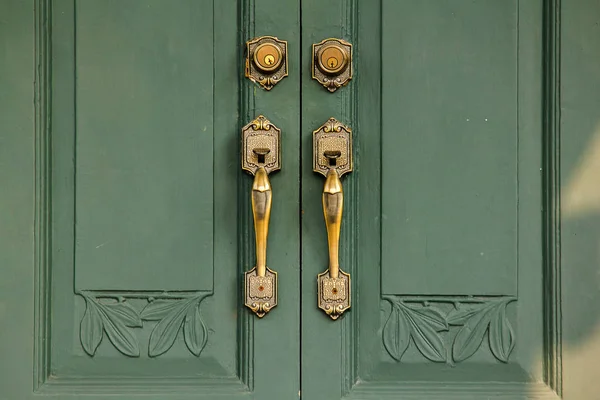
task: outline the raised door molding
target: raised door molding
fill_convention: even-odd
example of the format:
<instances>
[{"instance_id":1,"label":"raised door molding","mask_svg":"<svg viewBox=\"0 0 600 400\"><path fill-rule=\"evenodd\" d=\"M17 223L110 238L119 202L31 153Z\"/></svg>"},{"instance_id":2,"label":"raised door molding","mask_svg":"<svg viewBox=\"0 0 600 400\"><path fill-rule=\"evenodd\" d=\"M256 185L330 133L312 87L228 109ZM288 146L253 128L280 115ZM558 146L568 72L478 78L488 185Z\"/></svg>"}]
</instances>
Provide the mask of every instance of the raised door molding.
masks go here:
<instances>
[{"instance_id":1,"label":"raised door molding","mask_svg":"<svg viewBox=\"0 0 600 400\"><path fill-rule=\"evenodd\" d=\"M218 302L218 307L234 308L236 298L223 302L224 292L202 287L185 289L149 286L153 291L147 291L144 287L106 288L74 285L73 250L74 240L70 240L73 229L73 160L69 153L73 147L74 63L75 2L54 0L36 0L34 9L35 45L35 227L35 287L33 370L33 392L56 396L85 394L94 398L139 393L192 393L196 396L213 396L217 394L247 398L254 389L253 356L254 352L253 321L246 313L235 313L233 318L213 318L214 304ZM239 237L233 245L228 240L220 240L227 235L223 231L213 246L239 246L243 249L239 257L219 251L230 259L227 271L220 269L220 280L236 283L237 275L251 259L248 235L251 230L250 218L246 218L231 232ZM235 54L237 31L229 30L229 34L218 35L221 46L214 46L216 63ZM231 25L241 25L247 16L231 17L238 4L220 4L212 8L212 19L227 18ZM245 202L237 213L230 213L224 220L239 221L245 214ZM159 368L159 364L169 368L150 376L143 374L145 368ZM221 118L237 105L221 106L216 117ZM215 142L224 153L228 145L225 137L219 136ZM234 81L232 96L237 98L238 84ZM224 362L219 354L225 348L228 352ZM232 121L227 129L235 132L236 122ZM224 327L231 328L223 335Z\"/></svg>"}]
</instances>

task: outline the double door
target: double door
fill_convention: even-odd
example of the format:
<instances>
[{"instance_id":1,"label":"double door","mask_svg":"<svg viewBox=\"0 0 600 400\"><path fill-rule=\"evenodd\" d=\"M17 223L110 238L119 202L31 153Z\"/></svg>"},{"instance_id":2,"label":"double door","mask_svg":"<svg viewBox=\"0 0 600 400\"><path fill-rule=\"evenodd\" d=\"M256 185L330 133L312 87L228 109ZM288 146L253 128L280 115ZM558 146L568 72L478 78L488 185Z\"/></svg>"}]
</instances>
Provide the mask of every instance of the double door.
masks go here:
<instances>
[{"instance_id":1,"label":"double door","mask_svg":"<svg viewBox=\"0 0 600 400\"><path fill-rule=\"evenodd\" d=\"M552 289L556 271L545 268L543 240L547 235L542 205L543 121L542 7L539 1L419 1L252 0L248 1L163 0L39 0L35 8L35 155L34 212L19 210L33 222L34 267L7 289L15 303L16 314L28 316L6 332L16 349L26 349L25 361L16 362L2 388L8 399L51 398L229 399L306 400L426 398L556 398L557 322L553 317L561 301ZM340 268L349 275L348 305L336 320L319 308L317 277L329 268L330 248L323 210L324 175L313 172L314 133L332 117L348 128L354 169L341 177L344 201L339 248ZM244 127L262 115L280 130L280 170L268 172L271 200L266 260L269 271L277 272L277 305L260 318L245 303L245 273L256 265L254 177L240 169ZM286 41L287 74L269 90L245 77L247 42L266 35ZM313 44L335 37L351 44L352 80L332 92L314 77ZM28 12L15 12L15 20L30 21Z\"/></svg>"}]
</instances>

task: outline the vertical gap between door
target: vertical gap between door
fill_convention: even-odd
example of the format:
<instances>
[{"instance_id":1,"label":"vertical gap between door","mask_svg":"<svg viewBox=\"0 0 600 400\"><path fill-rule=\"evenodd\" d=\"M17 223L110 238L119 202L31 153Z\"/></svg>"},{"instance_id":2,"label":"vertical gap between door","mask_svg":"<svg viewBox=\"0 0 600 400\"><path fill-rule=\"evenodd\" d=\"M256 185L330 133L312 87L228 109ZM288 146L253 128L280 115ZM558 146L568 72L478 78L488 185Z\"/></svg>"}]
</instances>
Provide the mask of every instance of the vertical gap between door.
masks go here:
<instances>
[{"instance_id":1,"label":"vertical gap between door","mask_svg":"<svg viewBox=\"0 0 600 400\"><path fill-rule=\"evenodd\" d=\"M298 176L299 190L299 207L298 211L299 215L299 270L299 274L298 278L299 286L299 299L298 303L299 311L299 330L300 344L298 348L299 352L299 385L298 398L301 399L302 385L302 348L303 340L302 333L303 331L302 326L303 316L302 311L303 293L302 289L303 283L303 234L302 230L303 218L303 192L302 188L303 154L303 105L302 107L303 97L302 91L303 83L303 74L304 68L302 68L303 62L302 52L303 48L303 35L302 12L302 0L299 0L298 4L299 20L299 60L300 66L299 71L299 94L300 98L299 117L299 150L298 154L299 160L298 166L299 170Z\"/></svg>"}]
</instances>

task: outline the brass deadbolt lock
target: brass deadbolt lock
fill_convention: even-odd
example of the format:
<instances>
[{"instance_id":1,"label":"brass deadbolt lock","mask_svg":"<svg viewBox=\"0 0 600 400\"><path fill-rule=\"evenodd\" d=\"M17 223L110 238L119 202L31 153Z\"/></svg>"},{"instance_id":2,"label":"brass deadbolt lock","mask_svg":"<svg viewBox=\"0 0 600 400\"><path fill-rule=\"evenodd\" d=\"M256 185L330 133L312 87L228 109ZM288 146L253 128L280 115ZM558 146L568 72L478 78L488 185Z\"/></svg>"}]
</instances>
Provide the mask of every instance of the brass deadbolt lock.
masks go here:
<instances>
[{"instance_id":1,"label":"brass deadbolt lock","mask_svg":"<svg viewBox=\"0 0 600 400\"><path fill-rule=\"evenodd\" d=\"M329 75L336 75L346 67L348 62L348 58L346 52L339 46L332 44L321 47L317 55L318 66L321 71Z\"/></svg>"},{"instance_id":2,"label":"brass deadbolt lock","mask_svg":"<svg viewBox=\"0 0 600 400\"><path fill-rule=\"evenodd\" d=\"M312 68L313 78L321 83L328 91L333 92L342 86L346 85L352 77L352 45L341 39L330 38L313 45L313 59Z\"/></svg>"},{"instance_id":3,"label":"brass deadbolt lock","mask_svg":"<svg viewBox=\"0 0 600 400\"><path fill-rule=\"evenodd\" d=\"M264 89L269 90L282 79L288 75L287 66L287 42L272 36L259 37L247 42L247 48L245 72L245 76L252 81L261 85Z\"/></svg>"},{"instance_id":4,"label":"brass deadbolt lock","mask_svg":"<svg viewBox=\"0 0 600 400\"><path fill-rule=\"evenodd\" d=\"M257 46L254 52L253 57L254 62L258 69L264 72L271 72L277 69L281 65L282 57L282 53L280 49L276 46L270 43L264 43Z\"/></svg>"}]
</instances>

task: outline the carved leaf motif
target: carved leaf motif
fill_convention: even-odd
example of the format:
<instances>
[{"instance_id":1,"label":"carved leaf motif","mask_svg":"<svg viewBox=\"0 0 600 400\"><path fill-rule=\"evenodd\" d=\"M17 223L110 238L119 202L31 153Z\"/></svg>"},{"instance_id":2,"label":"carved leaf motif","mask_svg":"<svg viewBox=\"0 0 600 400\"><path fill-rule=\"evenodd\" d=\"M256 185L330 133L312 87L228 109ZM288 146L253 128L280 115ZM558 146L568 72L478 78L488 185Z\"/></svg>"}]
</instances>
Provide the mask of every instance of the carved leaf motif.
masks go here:
<instances>
[{"instance_id":1,"label":"carved leaf motif","mask_svg":"<svg viewBox=\"0 0 600 400\"><path fill-rule=\"evenodd\" d=\"M82 320L80 328L80 338L85 351L91 356L95 355L96 350L102 339L103 335L102 331L106 332L109 339L118 350L125 355L133 357L139 357L139 347L137 339L133 333L127 327L127 325L138 326L142 323L137 316L136 310L129 304L124 302L111 304L103 304L94 297L87 293L81 293L86 302L86 312Z\"/></svg>"},{"instance_id":2,"label":"carved leaf motif","mask_svg":"<svg viewBox=\"0 0 600 400\"><path fill-rule=\"evenodd\" d=\"M194 355L198 356L206 345L208 337L207 329L201 318L199 307L200 302L211 293L199 292L196 296L183 299L177 298L160 299L149 303L140 313L127 301L113 301L118 295L106 295L96 298L92 292L85 291L77 293L86 300L86 310L80 324L80 340L85 352L91 356L95 355L105 333L116 349L125 355L138 358L140 354L139 344L136 336L131 328L138 328L143 327L143 320L154 320L159 321L151 333L149 343L149 356L153 357L161 355L171 348L184 322L186 326L184 336L185 342L188 348Z\"/></svg>"},{"instance_id":3,"label":"carved leaf motif","mask_svg":"<svg viewBox=\"0 0 600 400\"><path fill-rule=\"evenodd\" d=\"M392 310L389 318L384 327L383 336L384 345L392 357L399 362L407 348L411 337L419 350L425 357L435 362L445 362L447 358L444 342L441 337L437 332L440 331L448 330L448 325L441 311L434 307L419 307L414 305L410 305L403 302L388 298L387 300L392 304Z\"/></svg>"},{"instance_id":4,"label":"carved leaf motif","mask_svg":"<svg viewBox=\"0 0 600 400\"><path fill-rule=\"evenodd\" d=\"M436 330L447 330L448 326L444 318L438 310L433 308L425 310L430 307L417 308L399 303L404 309L411 326L411 335L419 351L428 359L435 362L445 362L447 358L444 342Z\"/></svg>"},{"instance_id":5,"label":"carved leaf motif","mask_svg":"<svg viewBox=\"0 0 600 400\"><path fill-rule=\"evenodd\" d=\"M401 296L385 296L384 300L388 301L392 306L390 314L382 330L382 336L384 347L393 359L399 362L409 345L411 338L423 356L432 361L439 362L447 361L450 352L454 362L461 362L472 356L480 347L487 332L491 352L499 361L506 362L515 345L515 338L513 329L506 315L506 306L517 299L508 297L484 299L480 298L466 299L464 303L456 302L452 298L436 299L430 299L420 307L420 301L413 296L408 301L404 301ZM450 325L459 326L450 350L439 332L448 331ZM431 302L436 303L455 303L456 307L445 314L439 309L427 304Z\"/></svg>"},{"instance_id":6,"label":"carved leaf motif","mask_svg":"<svg viewBox=\"0 0 600 400\"><path fill-rule=\"evenodd\" d=\"M84 296L86 303L86 310L80 325L80 340L83 348L88 355L93 357L103 337L103 323L99 312L93 301Z\"/></svg>"},{"instance_id":7,"label":"carved leaf motif","mask_svg":"<svg viewBox=\"0 0 600 400\"><path fill-rule=\"evenodd\" d=\"M393 358L399 362L408 347L410 342L410 326L406 317L399 307L393 305L390 315L383 328L383 342L386 349L392 358Z\"/></svg>"},{"instance_id":8,"label":"carved leaf motif","mask_svg":"<svg viewBox=\"0 0 600 400\"><path fill-rule=\"evenodd\" d=\"M459 306L461 307L455 308L447 314L447 320L449 325L455 325L459 326L464 324L472 317L476 314L481 311L484 306L483 304L469 305L465 305L463 304Z\"/></svg>"},{"instance_id":9,"label":"carved leaf motif","mask_svg":"<svg viewBox=\"0 0 600 400\"><path fill-rule=\"evenodd\" d=\"M420 307L404 303L398 303L410 313L410 315L414 316L415 320L420 321L430 326L436 331L447 331L449 327L445 317L442 313L438 308L432 306Z\"/></svg>"},{"instance_id":10,"label":"carved leaf motif","mask_svg":"<svg viewBox=\"0 0 600 400\"><path fill-rule=\"evenodd\" d=\"M510 323L506 316L506 307L509 302L503 302L496 306L491 319L489 331L489 342L491 351L497 359L503 362L508 362L508 358L514 347L514 334Z\"/></svg>"},{"instance_id":11,"label":"carved leaf motif","mask_svg":"<svg viewBox=\"0 0 600 400\"><path fill-rule=\"evenodd\" d=\"M480 346L483 340L483 337L488 328L489 322L490 322L492 306L487 305L471 316L461 328L455 338L453 345L453 357L454 361L459 362L471 357Z\"/></svg>"},{"instance_id":12,"label":"carved leaf motif","mask_svg":"<svg viewBox=\"0 0 600 400\"><path fill-rule=\"evenodd\" d=\"M160 320L151 333L149 343L149 357L155 357L163 354L170 349L173 345L180 329L182 325L188 309L192 306L193 302L196 298L191 301L187 299L174 302L177 306L172 308L170 312Z\"/></svg>"},{"instance_id":13,"label":"carved leaf motif","mask_svg":"<svg viewBox=\"0 0 600 400\"><path fill-rule=\"evenodd\" d=\"M138 312L129 302L124 301L116 303L108 304L100 304L105 308L107 312L113 319L117 319L125 325L131 327L142 327L142 320Z\"/></svg>"},{"instance_id":14,"label":"carved leaf motif","mask_svg":"<svg viewBox=\"0 0 600 400\"><path fill-rule=\"evenodd\" d=\"M198 357L207 343L207 329L202 320L200 314L199 305L198 303L193 306L188 308L185 319L184 328L184 337L186 345L192 354Z\"/></svg>"},{"instance_id":15,"label":"carved leaf motif","mask_svg":"<svg viewBox=\"0 0 600 400\"><path fill-rule=\"evenodd\" d=\"M141 320L157 321L161 320L172 312L180 307L180 300L154 300L147 305L141 312Z\"/></svg>"},{"instance_id":16,"label":"carved leaf motif","mask_svg":"<svg viewBox=\"0 0 600 400\"><path fill-rule=\"evenodd\" d=\"M123 320L123 314L117 314L110 308L100 303L97 303L103 320L104 331L106 332L109 339L116 349L125 355L133 357L139 357L140 353L139 346L137 338L130 329L128 329Z\"/></svg>"}]
</instances>

